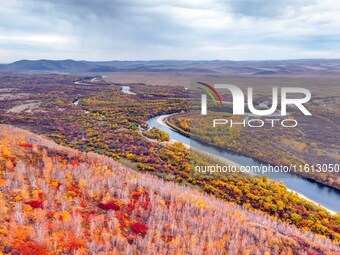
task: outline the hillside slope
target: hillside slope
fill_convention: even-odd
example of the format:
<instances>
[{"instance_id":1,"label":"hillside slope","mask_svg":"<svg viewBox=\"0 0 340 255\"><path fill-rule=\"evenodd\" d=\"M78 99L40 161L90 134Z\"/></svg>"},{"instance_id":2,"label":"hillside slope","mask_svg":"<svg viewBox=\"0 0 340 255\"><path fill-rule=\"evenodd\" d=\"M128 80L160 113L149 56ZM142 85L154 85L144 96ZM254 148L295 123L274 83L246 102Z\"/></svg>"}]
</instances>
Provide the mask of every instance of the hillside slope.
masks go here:
<instances>
[{"instance_id":1,"label":"hillside slope","mask_svg":"<svg viewBox=\"0 0 340 255\"><path fill-rule=\"evenodd\" d=\"M340 248L329 240L281 223L261 213L252 212L238 206L224 202L194 190L170 182L166 182L146 174L142 174L124 167L110 158L92 153L82 153L56 144L39 136L11 126L0 125L0 254L81 254L281 254L340 254Z\"/></svg>"}]
</instances>

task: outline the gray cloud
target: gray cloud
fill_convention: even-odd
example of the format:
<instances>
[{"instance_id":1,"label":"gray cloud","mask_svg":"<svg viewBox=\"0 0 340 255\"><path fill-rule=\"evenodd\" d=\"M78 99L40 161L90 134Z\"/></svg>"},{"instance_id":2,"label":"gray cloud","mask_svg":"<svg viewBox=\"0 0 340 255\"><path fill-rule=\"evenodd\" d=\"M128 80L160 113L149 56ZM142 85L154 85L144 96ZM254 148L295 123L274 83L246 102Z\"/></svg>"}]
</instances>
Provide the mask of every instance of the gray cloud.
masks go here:
<instances>
[{"instance_id":1,"label":"gray cloud","mask_svg":"<svg viewBox=\"0 0 340 255\"><path fill-rule=\"evenodd\" d=\"M241 15L262 18L267 18L278 17L283 16L292 10L297 11L304 6L312 5L316 1L310 0L283 0L279 1L257 0L232 0L225 3L230 6L233 13Z\"/></svg>"},{"instance_id":2,"label":"gray cloud","mask_svg":"<svg viewBox=\"0 0 340 255\"><path fill-rule=\"evenodd\" d=\"M22 0L14 1L0 0L0 62L9 61L24 58L50 58L101 59L105 60L114 59L258 59L281 58L330 57L339 57L340 6L339 2L332 0L287 0L281 1L259 0L171 0L71 0Z\"/></svg>"}]
</instances>

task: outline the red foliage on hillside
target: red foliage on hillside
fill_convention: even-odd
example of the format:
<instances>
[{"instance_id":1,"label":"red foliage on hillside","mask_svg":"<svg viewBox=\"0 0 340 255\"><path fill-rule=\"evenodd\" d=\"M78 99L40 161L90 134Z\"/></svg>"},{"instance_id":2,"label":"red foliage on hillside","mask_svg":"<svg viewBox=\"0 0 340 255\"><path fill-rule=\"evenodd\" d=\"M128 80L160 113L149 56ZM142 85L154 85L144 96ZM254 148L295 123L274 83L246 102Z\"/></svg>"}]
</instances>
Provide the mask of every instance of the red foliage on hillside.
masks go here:
<instances>
[{"instance_id":1,"label":"red foliage on hillside","mask_svg":"<svg viewBox=\"0 0 340 255\"><path fill-rule=\"evenodd\" d=\"M0 253L17 252L21 255L70 254L84 255L89 254L196 254L201 255L229 254L317 254L322 255L339 254L340 250L338 243L278 221L262 213L224 202L214 197L171 182L165 182L155 177L128 169L124 167L110 158L92 153L83 153L58 145L22 130L6 126L0 126L0 180L3 180L0 189ZM20 146L22 139L34 145L31 150ZM7 164L9 156L14 164ZM75 158L80 163L73 164Z\"/></svg>"},{"instance_id":2,"label":"red foliage on hillside","mask_svg":"<svg viewBox=\"0 0 340 255\"><path fill-rule=\"evenodd\" d=\"M43 206L43 201L39 200L32 200L25 202L25 203L29 205L33 208L42 208Z\"/></svg>"},{"instance_id":3,"label":"red foliage on hillside","mask_svg":"<svg viewBox=\"0 0 340 255\"><path fill-rule=\"evenodd\" d=\"M147 226L144 224L137 222L132 224L131 223L130 227L133 232L137 234L146 234L147 230L149 229L148 226Z\"/></svg>"},{"instance_id":4,"label":"red foliage on hillside","mask_svg":"<svg viewBox=\"0 0 340 255\"><path fill-rule=\"evenodd\" d=\"M120 206L112 202L108 202L106 203L102 203L98 204L98 207L104 210L113 210L117 211L121 209Z\"/></svg>"}]
</instances>

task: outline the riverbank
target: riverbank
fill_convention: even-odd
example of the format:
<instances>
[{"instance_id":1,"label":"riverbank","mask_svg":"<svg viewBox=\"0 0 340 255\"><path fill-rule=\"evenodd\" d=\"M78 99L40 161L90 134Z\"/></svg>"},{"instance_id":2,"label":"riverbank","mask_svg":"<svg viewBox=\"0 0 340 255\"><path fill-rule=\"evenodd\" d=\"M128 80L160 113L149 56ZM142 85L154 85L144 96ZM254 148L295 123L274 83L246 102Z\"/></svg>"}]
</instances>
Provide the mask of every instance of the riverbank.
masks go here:
<instances>
[{"instance_id":1,"label":"riverbank","mask_svg":"<svg viewBox=\"0 0 340 255\"><path fill-rule=\"evenodd\" d=\"M328 208L327 208L320 204L314 201L299 193L293 190L287 188L287 190L291 192L296 193L299 197L311 202L318 206L320 206L326 210L332 215L336 215L338 213L334 211Z\"/></svg>"},{"instance_id":2,"label":"riverbank","mask_svg":"<svg viewBox=\"0 0 340 255\"><path fill-rule=\"evenodd\" d=\"M302 188L300 183L297 180L296 183L296 190L292 184L290 185L293 187L288 187L284 180L283 181L285 184L288 191L298 194L298 196L311 202L323 208L333 215L337 213L337 212L318 202L313 199L308 197L308 195L303 194L297 190L298 188ZM195 140L190 140L183 132L179 132L175 127L168 125L166 118L175 114L167 114L156 117L156 123L167 129L172 129L174 133L175 132L187 138L186 143L187 146L190 147L190 143ZM204 153L208 155L216 158L220 160L222 160L228 164L233 166L240 167L240 164L232 160L227 159L224 157L216 155L213 153L198 149L199 152ZM322 185L325 189L331 189L321 184L311 183L310 181L309 186L313 187L315 191L315 194L318 191L316 185ZM301 179L304 179L301 177L295 176L290 176L287 178L296 178L296 180ZM210 145L204 145L208 147L212 147ZM170 134L170 138L173 142L175 140L171 139L171 135ZM288 179L292 182L294 180L292 179ZM176 139L177 141L181 139ZM280 180L276 180L274 181L278 181ZM308 186L306 189L308 190ZM163 130L166 131L167 133L167 130Z\"/></svg>"},{"instance_id":3,"label":"riverbank","mask_svg":"<svg viewBox=\"0 0 340 255\"><path fill-rule=\"evenodd\" d=\"M228 164L228 165L235 166L238 168L240 168L240 165L233 161L226 159L222 157L219 157L210 153L197 149L193 149L199 152L204 153L212 157L222 161ZM158 123L163 126L172 128L178 132L180 132L169 124L166 120L166 118L175 114L166 114L168 115L164 115L160 116L157 120L157 124ZM183 144L187 147L190 148L190 144ZM177 142L177 140L173 140L171 141ZM184 135L186 135L181 132L180 133Z\"/></svg>"}]
</instances>

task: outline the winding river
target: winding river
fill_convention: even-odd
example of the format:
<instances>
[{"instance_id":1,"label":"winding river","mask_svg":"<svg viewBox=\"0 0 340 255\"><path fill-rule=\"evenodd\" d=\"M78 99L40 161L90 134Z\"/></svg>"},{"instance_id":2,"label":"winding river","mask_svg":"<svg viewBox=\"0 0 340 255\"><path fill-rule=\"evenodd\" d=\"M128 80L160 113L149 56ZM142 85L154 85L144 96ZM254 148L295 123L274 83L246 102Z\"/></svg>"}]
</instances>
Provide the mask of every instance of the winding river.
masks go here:
<instances>
[{"instance_id":1,"label":"winding river","mask_svg":"<svg viewBox=\"0 0 340 255\"><path fill-rule=\"evenodd\" d=\"M317 204L319 204L327 209L331 212L340 212L340 191L307 179L288 173L281 173L279 174L268 174L268 177L274 180L283 182L287 188L300 194L300 196L312 201ZM224 150L198 142L179 133L165 124L163 120L170 115L161 115L152 118L147 121L150 128L155 127L161 129L169 134L171 141L178 141L197 150L202 151L220 158L222 158L229 162L236 163L236 165L251 166L260 166L261 162L254 159L253 158L236 153Z\"/></svg>"},{"instance_id":2,"label":"winding river","mask_svg":"<svg viewBox=\"0 0 340 255\"><path fill-rule=\"evenodd\" d=\"M289 190L296 192L302 197L322 206L332 213L340 212L340 191L322 184L288 173L282 173L278 174L268 174L268 177L274 180L283 182ZM204 144L189 138L181 134L167 125L163 119L170 115L161 115L152 118L147 121L149 128L155 127L168 133L171 141L178 141L197 150L201 151L219 158L223 159L233 165L254 166L260 166L262 162L247 156L237 153L216 148L216 147ZM130 86L122 86L122 92L132 95L136 95L131 90Z\"/></svg>"}]
</instances>

